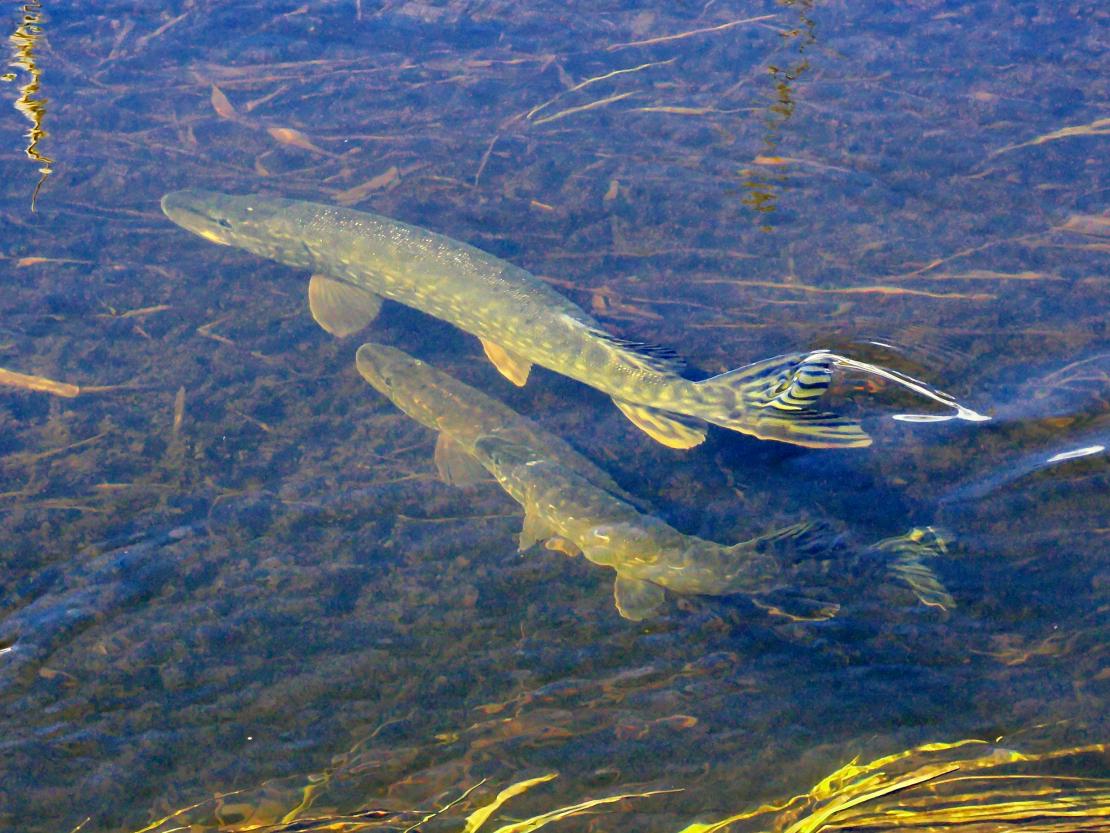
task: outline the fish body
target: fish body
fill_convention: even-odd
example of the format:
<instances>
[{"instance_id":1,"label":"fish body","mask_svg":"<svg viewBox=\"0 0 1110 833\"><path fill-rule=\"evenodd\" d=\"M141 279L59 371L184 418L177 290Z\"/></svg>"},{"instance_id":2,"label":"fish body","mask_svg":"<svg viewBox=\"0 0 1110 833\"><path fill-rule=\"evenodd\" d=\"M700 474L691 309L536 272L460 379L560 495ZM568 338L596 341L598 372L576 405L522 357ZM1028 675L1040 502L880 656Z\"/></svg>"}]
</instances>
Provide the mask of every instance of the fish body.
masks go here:
<instances>
[{"instance_id":1,"label":"fish body","mask_svg":"<svg viewBox=\"0 0 1110 833\"><path fill-rule=\"evenodd\" d=\"M595 486L630 500L634 500L606 473L564 441L503 404L423 362L387 345L369 343L361 346L356 354L356 368L365 379L406 414L427 427L440 432L436 448L436 462L443 480L463 487L481 479L490 479L492 473L478 464L476 445L482 438L497 435L535 449L540 454L575 472Z\"/></svg>"},{"instance_id":2,"label":"fish body","mask_svg":"<svg viewBox=\"0 0 1110 833\"><path fill-rule=\"evenodd\" d=\"M364 343L356 353L356 365L361 375L409 416L437 431L494 477L504 490L526 510L519 546L523 550L546 538L562 542L558 548L583 553L588 560L616 570L615 596L621 615L637 621L653 614L663 602L663 587L680 594L722 595L740 592L763 592L778 586L782 572L776 558L762 551L771 541L801 534L805 525L797 525L764 537L730 547L683 534L656 518L640 511L610 477L555 436L496 401L392 347Z\"/></svg>"},{"instance_id":3,"label":"fish body","mask_svg":"<svg viewBox=\"0 0 1110 833\"><path fill-rule=\"evenodd\" d=\"M663 587L681 595L727 595L737 593L765 593L783 584L783 571L779 559L766 551L771 541L798 536L808 527L802 523L763 537L728 546L681 533L658 518L639 512L635 507L589 482L575 471L525 445L496 435L480 439L474 448L481 464L494 474L499 484L526 510L520 546L523 550L536 541L556 536L573 544L590 562L616 570L614 593L618 609L623 617L638 621L655 613L664 600Z\"/></svg>"},{"instance_id":4,"label":"fish body","mask_svg":"<svg viewBox=\"0 0 1110 833\"><path fill-rule=\"evenodd\" d=\"M382 297L411 306L477 336L500 371L517 384L524 384L533 363L561 373L606 393L635 424L660 442L675 448L690 448L704 440L706 422L751 435L811 447L849 447L870 445L870 438L855 422L810 410L828 386L839 357L824 350L784 355L695 383L679 375L680 363L669 351L632 344L607 334L589 314L525 270L467 244L389 218L331 206L259 196L240 197L201 191L180 191L164 196L161 208L172 221L212 242L238 247L314 274L309 295L315 318L339 336L357 331L376 316Z\"/></svg>"}]
</instances>

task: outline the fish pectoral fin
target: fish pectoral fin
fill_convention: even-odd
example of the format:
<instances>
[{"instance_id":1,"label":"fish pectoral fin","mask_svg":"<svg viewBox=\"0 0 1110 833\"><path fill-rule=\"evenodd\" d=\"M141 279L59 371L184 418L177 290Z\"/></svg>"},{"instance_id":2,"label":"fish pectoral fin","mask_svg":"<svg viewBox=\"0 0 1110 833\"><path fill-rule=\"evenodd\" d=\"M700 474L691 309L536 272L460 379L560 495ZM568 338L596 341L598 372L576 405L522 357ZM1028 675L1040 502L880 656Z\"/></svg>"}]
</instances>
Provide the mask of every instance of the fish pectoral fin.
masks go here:
<instances>
[{"instance_id":1,"label":"fish pectoral fin","mask_svg":"<svg viewBox=\"0 0 1110 833\"><path fill-rule=\"evenodd\" d=\"M382 301L380 296L347 283L319 274L311 276L308 292L309 306L314 319L326 331L339 338L358 332L370 324L379 313Z\"/></svg>"},{"instance_id":2,"label":"fish pectoral fin","mask_svg":"<svg viewBox=\"0 0 1110 833\"><path fill-rule=\"evenodd\" d=\"M655 614L665 601L663 588L650 582L619 574L614 585L614 596L617 609L622 617L634 621L640 621Z\"/></svg>"},{"instance_id":3,"label":"fish pectoral fin","mask_svg":"<svg viewBox=\"0 0 1110 833\"><path fill-rule=\"evenodd\" d=\"M531 507L527 507L523 527L519 539L519 551L525 551L541 540L558 536L558 531L536 511Z\"/></svg>"},{"instance_id":4,"label":"fish pectoral fin","mask_svg":"<svg viewBox=\"0 0 1110 833\"><path fill-rule=\"evenodd\" d=\"M440 433L435 446L434 459L440 478L446 484L461 487L466 487L490 480L491 476L475 457L468 453L461 445L444 433Z\"/></svg>"},{"instance_id":5,"label":"fish pectoral fin","mask_svg":"<svg viewBox=\"0 0 1110 833\"><path fill-rule=\"evenodd\" d=\"M683 449L691 448L703 442L706 436L705 422L697 419L676 414L656 408L615 398L612 400L625 416L635 425L657 441L670 448Z\"/></svg>"},{"instance_id":6,"label":"fish pectoral fin","mask_svg":"<svg viewBox=\"0 0 1110 833\"><path fill-rule=\"evenodd\" d=\"M531 362L507 350L497 343L485 339L481 339L485 353L501 374L517 386L524 386L528 378L532 366Z\"/></svg>"}]
</instances>

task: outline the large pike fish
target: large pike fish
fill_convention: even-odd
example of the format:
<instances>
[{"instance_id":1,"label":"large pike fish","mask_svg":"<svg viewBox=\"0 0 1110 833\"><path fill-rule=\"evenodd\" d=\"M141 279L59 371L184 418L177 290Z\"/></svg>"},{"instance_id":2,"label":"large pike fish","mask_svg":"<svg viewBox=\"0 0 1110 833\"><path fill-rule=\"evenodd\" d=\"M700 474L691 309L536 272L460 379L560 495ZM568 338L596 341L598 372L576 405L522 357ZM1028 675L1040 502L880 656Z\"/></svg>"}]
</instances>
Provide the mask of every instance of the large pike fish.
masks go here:
<instances>
[{"instance_id":1,"label":"large pike fish","mask_svg":"<svg viewBox=\"0 0 1110 833\"><path fill-rule=\"evenodd\" d=\"M518 547L524 550L545 539L549 547L573 554L582 552L589 561L615 569L617 576L614 591L617 608L623 617L637 621L653 614L664 602L663 587L680 594L724 595L741 592L756 593L769 591L782 584L782 569L776 557L765 551L773 542L796 537L808 527L800 524L730 547L681 533L657 518L641 513L602 471L546 430L479 392L392 347L364 343L356 354L356 368L370 383L409 416L440 433L436 451L437 463L445 480L471 483L475 473L457 459L460 452L487 472L526 510Z\"/></svg>"},{"instance_id":2,"label":"large pike fish","mask_svg":"<svg viewBox=\"0 0 1110 833\"><path fill-rule=\"evenodd\" d=\"M696 383L680 376L680 362L668 351L627 342L605 332L594 318L530 273L467 244L384 217L331 206L259 196L234 196L202 191L183 191L165 195L161 204L166 215L177 224L215 243L236 246L294 267L310 270L309 301L315 320L338 337L359 331L375 317L385 297L449 322L480 339L489 358L513 383L523 386L534 363L606 392L633 423L667 447L690 448L704 441L707 422L761 438L815 448L867 446L871 439L855 422L810 409L827 388L840 357L826 351L788 354L750 365Z\"/></svg>"}]
</instances>

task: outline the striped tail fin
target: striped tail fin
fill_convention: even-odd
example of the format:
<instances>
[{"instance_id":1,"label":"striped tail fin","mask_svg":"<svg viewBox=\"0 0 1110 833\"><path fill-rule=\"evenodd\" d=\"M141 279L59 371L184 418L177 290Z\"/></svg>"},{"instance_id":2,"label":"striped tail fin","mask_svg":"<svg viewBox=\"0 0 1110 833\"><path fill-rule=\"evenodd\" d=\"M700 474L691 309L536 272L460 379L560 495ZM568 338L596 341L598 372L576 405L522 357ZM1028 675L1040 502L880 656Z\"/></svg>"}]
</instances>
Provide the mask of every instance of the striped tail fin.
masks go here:
<instances>
[{"instance_id":1,"label":"striped tail fin","mask_svg":"<svg viewBox=\"0 0 1110 833\"><path fill-rule=\"evenodd\" d=\"M740 368L697 383L707 391L727 393L732 405L726 413L703 417L716 424L764 439L775 440L811 448L840 448L869 446L872 440L857 422L832 414L811 410L827 389L841 357L827 351L822 350L804 354L787 354Z\"/></svg>"}]
</instances>

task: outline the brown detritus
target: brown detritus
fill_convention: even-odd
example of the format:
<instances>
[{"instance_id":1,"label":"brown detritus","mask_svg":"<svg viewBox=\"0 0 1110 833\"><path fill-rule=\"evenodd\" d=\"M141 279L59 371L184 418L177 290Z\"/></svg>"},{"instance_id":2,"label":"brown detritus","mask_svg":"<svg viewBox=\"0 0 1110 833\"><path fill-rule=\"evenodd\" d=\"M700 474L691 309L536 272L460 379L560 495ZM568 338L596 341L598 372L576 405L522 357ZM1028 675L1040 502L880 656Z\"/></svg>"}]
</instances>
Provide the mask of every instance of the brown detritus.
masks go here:
<instances>
[{"instance_id":1,"label":"brown detritus","mask_svg":"<svg viewBox=\"0 0 1110 833\"><path fill-rule=\"evenodd\" d=\"M68 398L73 398L78 396L81 390L77 385L59 382L38 376L24 374L0 368L0 384L35 391L41 391Z\"/></svg>"}]
</instances>

